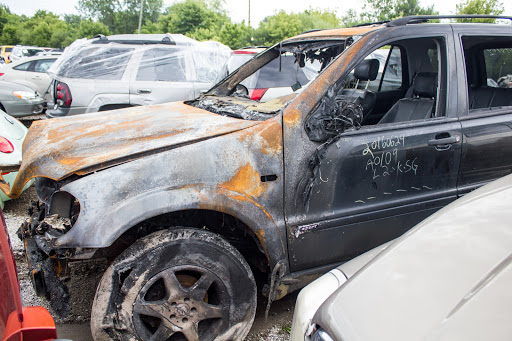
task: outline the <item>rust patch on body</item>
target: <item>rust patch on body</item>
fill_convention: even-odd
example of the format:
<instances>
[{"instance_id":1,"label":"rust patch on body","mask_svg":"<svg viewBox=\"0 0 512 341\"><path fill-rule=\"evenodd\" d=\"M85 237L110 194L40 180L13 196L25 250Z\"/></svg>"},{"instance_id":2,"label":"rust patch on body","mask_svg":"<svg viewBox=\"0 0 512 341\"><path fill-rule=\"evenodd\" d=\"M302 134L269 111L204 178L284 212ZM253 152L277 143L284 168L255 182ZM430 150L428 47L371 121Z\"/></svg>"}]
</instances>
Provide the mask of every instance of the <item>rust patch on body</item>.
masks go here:
<instances>
[{"instance_id":1,"label":"rust patch on body","mask_svg":"<svg viewBox=\"0 0 512 341\"><path fill-rule=\"evenodd\" d=\"M281 153L283 148L282 143L282 127L277 120L263 128L258 134L261 138L262 145L261 146L261 151L265 154L276 154L276 155Z\"/></svg>"},{"instance_id":2,"label":"rust patch on body","mask_svg":"<svg viewBox=\"0 0 512 341\"><path fill-rule=\"evenodd\" d=\"M332 38L344 39L349 37L363 35L371 31L378 29L384 28L384 25L370 25L366 26L354 27L333 29L321 30L301 34L285 40L284 42L290 42L296 40L303 40L308 38L313 39L323 39L331 37Z\"/></svg>"},{"instance_id":3,"label":"rust patch on body","mask_svg":"<svg viewBox=\"0 0 512 341\"><path fill-rule=\"evenodd\" d=\"M283 116L283 121L285 125L292 127L297 126L299 123L300 125L301 118L301 114L296 110L290 110L284 115Z\"/></svg>"},{"instance_id":4,"label":"rust patch on body","mask_svg":"<svg viewBox=\"0 0 512 341\"><path fill-rule=\"evenodd\" d=\"M245 164L247 165L241 167L233 177L229 180L219 185L221 187L228 190L235 192L241 193L245 193L252 197L259 197L266 190L260 180L260 174L254 169L250 163Z\"/></svg>"}]
</instances>

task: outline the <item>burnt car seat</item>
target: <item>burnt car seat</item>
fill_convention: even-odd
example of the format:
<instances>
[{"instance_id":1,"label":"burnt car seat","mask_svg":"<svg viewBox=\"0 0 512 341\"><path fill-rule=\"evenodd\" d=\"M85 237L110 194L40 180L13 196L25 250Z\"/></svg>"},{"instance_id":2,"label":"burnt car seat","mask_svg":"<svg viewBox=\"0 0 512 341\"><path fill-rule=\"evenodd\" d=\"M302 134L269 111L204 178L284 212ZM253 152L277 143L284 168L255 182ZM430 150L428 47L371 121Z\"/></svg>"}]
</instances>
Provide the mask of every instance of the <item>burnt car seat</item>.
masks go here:
<instances>
[{"instance_id":1,"label":"burnt car seat","mask_svg":"<svg viewBox=\"0 0 512 341\"><path fill-rule=\"evenodd\" d=\"M364 118L367 117L374 107L376 102L376 95L373 91L366 89L356 89L344 89L341 94L342 97L348 98L352 101L354 101L358 98L360 99L359 103L363 109L362 120L364 123ZM360 81L367 81L366 88L368 85L369 81L373 81L377 78L379 66L379 61L376 59L366 59L357 65L354 70L354 78L358 80L358 85Z\"/></svg>"},{"instance_id":2,"label":"burnt car seat","mask_svg":"<svg viewBox=\"0 0 512 341\"><path fill-rule=\"evenodd\" d=\"M379 122L379 124L387 123L402 122L414 120L418 120L430 118L434 108L437 91L437 73L433 72L419 72L413 80L412 91L407 90L406 97L401 99L393 105L393 106L382 118ZM412 92L412 98L407 98L408 97L411 92Z\"/></svg>"}]
</instances>

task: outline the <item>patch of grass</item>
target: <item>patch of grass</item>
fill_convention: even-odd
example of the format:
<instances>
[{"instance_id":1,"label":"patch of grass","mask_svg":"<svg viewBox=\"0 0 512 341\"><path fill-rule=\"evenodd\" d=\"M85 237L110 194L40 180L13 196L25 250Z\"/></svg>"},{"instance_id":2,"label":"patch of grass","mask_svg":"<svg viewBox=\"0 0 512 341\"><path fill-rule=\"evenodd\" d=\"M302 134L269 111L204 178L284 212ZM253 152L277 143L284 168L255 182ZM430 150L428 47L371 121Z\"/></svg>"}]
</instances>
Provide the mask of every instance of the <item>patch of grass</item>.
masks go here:
<instances>
[{"instance_id":1,"label":"patch of grass","mask_svg":"<svg viewBox=\"0 0 512 341\"><path fill-rule=\"evenodd\" d=\"M291 332L291 324L285 324L287 325L282 325L281 328L281 330L287 334L290 334Z\"/></svg>"}]
</instances>

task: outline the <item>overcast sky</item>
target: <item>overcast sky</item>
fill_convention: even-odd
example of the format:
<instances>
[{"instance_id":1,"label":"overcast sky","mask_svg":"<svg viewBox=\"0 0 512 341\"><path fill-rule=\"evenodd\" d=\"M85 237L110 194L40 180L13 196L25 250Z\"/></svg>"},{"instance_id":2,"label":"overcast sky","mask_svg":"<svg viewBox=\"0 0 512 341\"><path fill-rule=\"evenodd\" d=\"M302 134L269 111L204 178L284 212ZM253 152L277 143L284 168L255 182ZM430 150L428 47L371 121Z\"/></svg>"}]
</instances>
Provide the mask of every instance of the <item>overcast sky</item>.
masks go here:
<instances>
[{"instance_id":1,"label":"overcast sky","mask_svg":"<svg viewBox=\"0 0 512 341\"><path fill-rule=\"evenodd\" d=\"M359 0L341 1L335 2L330 0L252 0L251 7L251 22L252 26L256 26L262 19L282 9L289 13L292 12L300 12L311 7L315 8L335 10L339 16L343 15L348 9L352 8L359 12L364 0ZM24 14L31 17L38 9L43 9L58 14L78 14L75 8L79 0L0 0L0 3L4 3L9 7L11 11L19 15ZM222 0L233 21L240 22L248 19L248 8L249 0ZM434 4L436 10L443 14L453 14L455 11L455 5L463 0L420 0L420 5L425 7ZM512 15L512 1L508 0L502 1L505 5L505 14ZM164 0L164 6L170 5L177 1L169 0Z\"/></svg>"}]
</instances>

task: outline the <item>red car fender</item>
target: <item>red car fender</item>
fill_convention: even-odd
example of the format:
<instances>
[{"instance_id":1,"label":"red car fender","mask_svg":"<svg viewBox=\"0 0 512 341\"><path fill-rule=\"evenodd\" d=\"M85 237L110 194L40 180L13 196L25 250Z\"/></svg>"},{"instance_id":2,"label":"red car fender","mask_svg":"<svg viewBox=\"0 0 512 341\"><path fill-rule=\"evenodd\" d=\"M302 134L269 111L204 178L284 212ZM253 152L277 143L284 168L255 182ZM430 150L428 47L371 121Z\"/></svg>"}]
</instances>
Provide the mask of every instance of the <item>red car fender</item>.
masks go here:
<instances>
[{"instance_id":1,"label":"red car fender","mask_svg":"<svg viewBox=\"0 0 512 341\"><path fill-rule=\"evenodd\" d=\"M27 307L23 308L21 300L19 283L17 273L16 266L10 243L6 226L2 211L0 210L0 273L2 277L0 284L0 335L2 341L21 340L25 341L48 340L57 338L57 333L55 323L49 312L44 307ZM7 275L7 280L3 280L5 275ZM5 320L5 328L2 327ZM2 329L4 329L2 337Z\"/></svg>"},{"instance_id":2,"label":"red car fender","mask_svg":"<svg viewBox=\"0 0 512 341\"><path fill-rule=\"evenodd\" d=\"M32 307L24 307L22 310L23 321L20 322L16 311L13 311L9 316L6 325L4 337L4 341L12 340L35 341L52 340L57 338L57 333L55 324L53 319L49 312L43 307L36 306Z\"/></svg>"}]
</instances>

